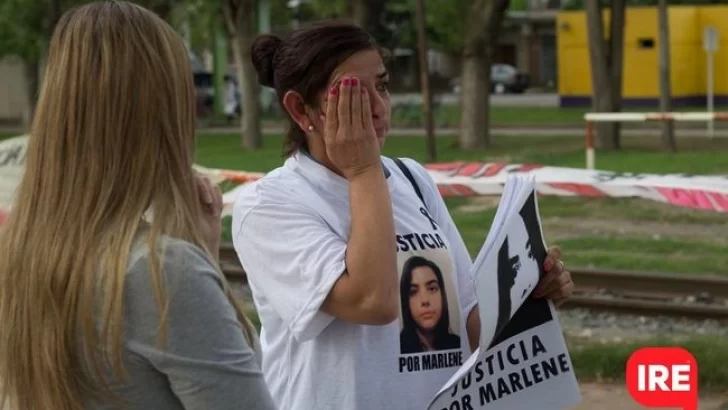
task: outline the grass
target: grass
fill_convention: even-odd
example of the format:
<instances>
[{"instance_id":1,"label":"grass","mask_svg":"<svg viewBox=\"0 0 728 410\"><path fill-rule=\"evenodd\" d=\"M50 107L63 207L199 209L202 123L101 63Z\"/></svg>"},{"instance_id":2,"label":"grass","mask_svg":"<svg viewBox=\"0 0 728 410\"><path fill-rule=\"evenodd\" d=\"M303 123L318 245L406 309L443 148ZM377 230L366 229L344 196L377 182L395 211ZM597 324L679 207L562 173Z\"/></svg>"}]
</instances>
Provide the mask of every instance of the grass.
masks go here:
<instances>
[{"instance_id":1,"label":"grass","mask_svg":"<svg viewBox=\"0 0 728 410\"><path fill-rule=\"evenodd\" d=\"M727 273L724 256L728 253L728 241L711 240L707 234L673 236L651 232L648 227L639 232L621 232L622 228L629 230L647 224L669 231L678 231L689 228L698 232L702 229L715 233L728 232L728 219L725 215L676 207L642 199L606 198L540 197L538 201L548 242L560 245L571 266L683 273ZM599 169L626 172L715 174L728 172L728 141L680 140L680 152L673 154L659 151L655 146L656 141L625 138L625 149L618 152L599 152L598 159ZM438 138L438 162L462 160L524 162L561 166L584 167L581 141L568 137L503 137L489 150L463 151L455 148L456 137L444 136ZM237 135L201 135L198 141L197 162L205 166L266 172L282 164L280 152L282 138L276 135L266 136L265 147L255 152L240 150ZM485 239L497 205L498 197L492 198L447 198L446 202L471 254L475 255ZM391 156L406 156L425 161L424 139L412 137L391 137L386 144L385 154ZM586 220L600 222L607 227L596 231L583 226ZM224 240L230 240L229 220L225 220Z\"/></svg>"},{"instance_id":2,"label":"grass","mask_svg":"<svg viewBox=\"0 0 728 410\"><path fill-rule=\"evenodd\" d=\"M604 344L593 342L586 344L581 344L574 342L567 342L575 372L580 381L600 381L623 382L627 360L633 351L641 347L652 346L681 346L693 354L698 364L699 379L698 384L701 393L718 392L725 393L728 385L728 367L724 366L728 359L728 344L726 338L715 336L692 336L676 344L676 340L666 337L661 337L637 342Z\"/></svg>"},{"instance_id":3,"label":"grass","mask_svg":"<svg viewBox=\"0 0 728 410\"><path fill-rule=\"evenodd\" d=\"M623 151L597 151L596 168L622 172L651 173L680 173L711 174L728 172L728 139L679 139L679 153L660 152L657 138L625 138ZM549 165L583 168L585 163L582 138L556 136L542 137L523 136L515 137L499 137L489 149L467 151L456 148L457 138L451 135L437 135L437 161L500 161L538 163ZM201 134L197 143L197 160L200 165L265 172L279 166L282 162L281 152L282 140L281 135L266 135L263 149L255 151L245 151L240 148L239 134ZM386 142L384 155L410 157L427 163L424 138L391 136Z\"/></svg>"},{"instance_id":4,"label":"grass","mask_svg":"<svg viewBox=\"0 0 728 410\"><path fill-rule=\"evenodd\" d=\"M687 226L700 233L700 227L710 232L728 232L728 218L723 214L690 210L638 199L601 198L539 197L539 207L544 225L544 233L549 243L560 245L571 266L693 274L728 274L725 262L728 251L728 241L711 241L708 234L687 235L676 237L642 231L636 232L622 232L623 229L650 222L656 226L665 225L676 231ZM484 241L495 212L495 200L493 207L473 212L472 199L454 198L445 200L471 254L475 255ZM602 224L600 233L581 226L591 220L608 221Z\"/></svg>"}]
</instances>

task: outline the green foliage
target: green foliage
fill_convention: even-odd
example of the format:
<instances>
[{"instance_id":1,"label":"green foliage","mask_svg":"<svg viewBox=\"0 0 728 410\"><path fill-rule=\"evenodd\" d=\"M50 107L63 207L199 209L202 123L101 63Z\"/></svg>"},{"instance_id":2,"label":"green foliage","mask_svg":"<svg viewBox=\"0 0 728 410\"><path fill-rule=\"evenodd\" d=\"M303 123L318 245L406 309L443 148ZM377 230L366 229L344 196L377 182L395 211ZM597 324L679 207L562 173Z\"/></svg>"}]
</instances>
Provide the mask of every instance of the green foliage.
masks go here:
<instances>
[{"instance_id":1,"label":"green foliage","mask_svg":"<svg viewBox=\"0 0 728 410\"><path fill-rule=\"evenodd\" d=\"M198 50L206 48L212 48L213 44L216 26L224 30L219 0L186 0L175 13L170 16L169 21L179 32L183 32L183 27L188 30L190 46L193 50Z\"/></svg>"},{"instance_id":2,"label":"green foliage","mask_svg":"<svg viewBox=\"0 0 728 410\"><path fill-rule=\"evenodd\" d=\"M28 62L35 62L39 61L57 20L63 12L74 6L91 2L89 0L1 0L0 5L0 58L8 56L17 56ZM177 2L173 0L131 0L151 10L167 18Z\"/></svg>"},{"instance_id":3,"label":"green foliage","mask_svg":"<svg viewBox=\"0 0 728 410\"><path fill-rule=\"evenodd\" d=\"M511 0L510 10L513 11L527 11L528 9L528 0Z\"/></svg>"},{"instance_id":4,"label":"green foliage","mask_svg":"<svg viewBox=\"0 0 728 410\"><path fill-rule=\"evenodd\" d=\"M73 4L73 0L1 0L0 5L0 57L11 56L16 56L30 62L36 62L40 60L41 54L57 17L52 15L53 6L59 6L61 10Z\"/></svg>"},{"instance_id":5,"label":"green foliage","mask_svg":"<svg viewBox=\"0 0 728 410\"><path fill-rule=\"evenodd\" d=\"M346 12L346 0L310 0L303 8L309 7L316 18L334 18L344 16Z\"/></svg>"},{"instance_id":6,"label":"green foliage","mask_svg":"<svg viewBox=\"0 0 728 410\"><path fill-rule=\"evenodd\" d=\"M275 32L281 30L285 31L289 29L294 16L293 10L287 6L288 0L269 0L271 7L271 29Z\"/></svg>"},{"instance_id":7,"label":"green foliage","mask_svg":"<svg viewBox=\"0 0 728 410\"><path fill-rule=\"evenodd\" d=\"M431 46L445 52L452 53L456 53L460 51L463 45L463 41L466 36L467 26L472 0L432 0L426 2L425 19L429 34L431 38Z\"/></svg>"},{"instance_id":8,"label":"green foliage","mask_svg":"<svg viewBox=\"0 0 728 410\"><path fill-rule=\"evenodd\" d=\"M465 23L472 0L426 0L424 3L426 32L429 46L434 49L452 53L458 52L462 46L462 40L466 29ZM382 46L389 48L417 48L416 5L416 0L386 0L381 8L372 7L372 10L378 10L378 14L374 20L377 26L368 28ZM347 0L311 0L307 6L310 10L313 18L322 18L341 17L345 15Z\"/></svg>"}]
</instances>

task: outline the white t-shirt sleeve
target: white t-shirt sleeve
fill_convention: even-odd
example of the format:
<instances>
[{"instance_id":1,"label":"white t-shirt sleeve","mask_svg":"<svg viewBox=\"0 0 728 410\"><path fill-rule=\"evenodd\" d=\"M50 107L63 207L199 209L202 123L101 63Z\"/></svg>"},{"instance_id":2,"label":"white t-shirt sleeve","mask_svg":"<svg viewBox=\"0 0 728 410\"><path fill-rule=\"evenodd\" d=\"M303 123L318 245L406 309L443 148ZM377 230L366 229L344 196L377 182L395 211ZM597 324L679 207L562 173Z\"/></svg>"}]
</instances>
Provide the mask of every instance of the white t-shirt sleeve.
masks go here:
<instances>
[{"instance_id":1,"label":"white t-shirt sleeve","mask_svg":"<svg viewBox=\"0 0 728 410\"><path fill-rule=\"evenodd\" d=\"M328 326L334 318L319 309L336 281L345 270L346 242L331 230L320 216L293 198L279 198L280 194L262 196L258 192L241 195L236 202L233 214L233 242L240 261L255 291L261 292L265 298L299 342L312 339Z\"/></svg>"},{"instance_id":2,"label":"white t-shirt sleeve","mask_svg":"<svg viewBox=\"0 0 728 410\"><path fill-rule=\"evenodd\" d=\"M439 224L446 236L450 246L450 252L456 267L458 292L462 311L467 315L477 304L474 281L471 274L472 260L465 244L434 181L425 168L413 159L401 158L417 181L431 215Z\"/></svg>"}]
</instances>

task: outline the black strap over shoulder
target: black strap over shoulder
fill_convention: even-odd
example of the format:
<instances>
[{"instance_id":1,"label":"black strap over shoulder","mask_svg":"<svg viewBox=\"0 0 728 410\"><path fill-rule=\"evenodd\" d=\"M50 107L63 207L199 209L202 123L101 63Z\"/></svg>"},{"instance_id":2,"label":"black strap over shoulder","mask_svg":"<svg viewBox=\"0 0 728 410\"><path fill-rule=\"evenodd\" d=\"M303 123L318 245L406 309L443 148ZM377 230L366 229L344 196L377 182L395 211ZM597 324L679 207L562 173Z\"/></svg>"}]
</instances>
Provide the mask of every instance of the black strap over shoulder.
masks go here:
<instances>
[{"instance_id":1,"label":"black strap over shoulder","mask_svg":"<svg viewBox=\"0 0 728 410\"><path fill-rule=\"evenodd\" d=\"M425 201L421 191L413 175L409 169L400 158L392 158L393 160L410 182L414 189L417 195L425 206L426 207Z\"/></svg>"}]
</instances>

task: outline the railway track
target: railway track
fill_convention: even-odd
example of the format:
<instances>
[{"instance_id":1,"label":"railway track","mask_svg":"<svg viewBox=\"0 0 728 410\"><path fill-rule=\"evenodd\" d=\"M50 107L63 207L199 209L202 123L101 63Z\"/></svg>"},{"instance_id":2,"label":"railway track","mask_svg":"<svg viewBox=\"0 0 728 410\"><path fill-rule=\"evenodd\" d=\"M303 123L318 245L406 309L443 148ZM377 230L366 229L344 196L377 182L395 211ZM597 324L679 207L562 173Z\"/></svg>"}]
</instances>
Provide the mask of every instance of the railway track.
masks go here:
<instances>
[{"instance_id":1,"label":"railway track","mask_svg":"<svg viewBox=\"0 0 728 410\"><path fill-rule=\"evenodd\" d=\"M576 286L574 293L560 309L583 309L650 316L667 316L703 319L728 320L728 278L716 275L681 275L665 273L648 273L598 269L571 268L571 273ZM220 251L220 258L224 273L231 282L246 283L246 277L231 244L222 244Z\"/></svg>"},{"instance_id":2,"label":"railway track","mask_svg":"<svg viewBox=\"0 0 728 410\"><path fill-rule=\"evenodd\" d=\"M728 320L728 279L717 275L680 275L665 273L649 273L594 269L572 269L572 276L576 286L574 294L561 307L565 309L582 308L586 309L653 316L657 315L703 319Z\"/></svg>"}]
</instances>

